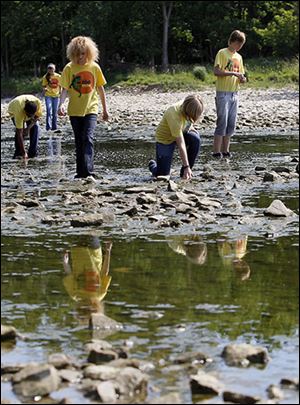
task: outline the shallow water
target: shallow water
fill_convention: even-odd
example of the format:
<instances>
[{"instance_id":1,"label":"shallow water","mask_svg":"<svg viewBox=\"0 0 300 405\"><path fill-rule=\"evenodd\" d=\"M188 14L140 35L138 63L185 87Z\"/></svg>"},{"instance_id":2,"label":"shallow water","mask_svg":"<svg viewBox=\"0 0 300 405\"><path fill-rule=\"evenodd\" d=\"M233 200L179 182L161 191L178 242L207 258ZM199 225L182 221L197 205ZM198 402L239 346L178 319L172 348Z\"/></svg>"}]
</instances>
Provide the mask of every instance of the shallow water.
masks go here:
<instances>
[{"instance_id":1,"label":"shallow water","mask_svg":"<svg viewBox=\"0 0 300 405\"><path fill-rule=\"evenodd\" d=\"M215 373L229 390L266 398L266 388L271 384L278 384L283 377L297 377L299 368L298 304L299 300L298 221L268 220L273 231L270 238L263 236L266 230L255 224L233 226L232 218L225 218L216 223L194 228L187 225L177 229L133 228L119 229L118 223L98 229L87 229L44 225L30 220L17 222L5 217L2 222L1 289L1 316L3 324L12 324L29 339L14 344L1 344L2 364L12 364L33 361L46 361L49 353L62 352L86 361L84 345L93 335L87 327L89 312L82 309L68 294L64 282L63 254L75 246L84 246L92 234L102 242L113 241L110 268L111 281L101 309L109 317L121 323L124 329L105 338L117 345L129 342L132 347L130 356L153 362L155 368L149 372L150 380L148 400L169 392L179 391L184 403L215 403L216 398L192 397L189 386L189 371L172 363L175 356L190 351L200 351L210 356L214 362L205 366L205 370ZM69 140L62 144L63 158L52 161L46 157L46 139L41 140L41 156L22 170L22 163L10 160L11 138L2 143L2 194L8 202L26 196L45 197L44 205L59 208L58 196L61 188L72 190L79 183L71 179L74 174L73 143ZM246 139L237 136L231 146L236 158L230 162L210 162L210 139L204 137L201 157L195 168L195 174L199 173L204 165L209 164L235 179L242 174L251 174L256 165L295 167L290 158L298 156L298 139L290 134L258 135ZM149 183L150 179L145 167L154 149L154 143L147 137L143 140L111 140L107 138L97 143L95 157L96 171L103 176L102 189L116 190ZM285 182L237 187L236 194L249 208L264 208L275 198L279 198L291 209L298 213L298 179ZM230 342L249 343L266 347L272 360L264 367L253 366L243 369L227 366L220 355L224 346ZM90 403L72 387L55 393L51 397L58 399L67 396L77 403ZM298 391L284 390L285 398L278 403L299 403ZM213 197L220 197L225 191L203 182L203 189ZM16 400L9 383L2 383L2 398ZM61 177L67 178L67 182L59 183ZM178 169L177 157L173 166ZM241 250L239 241L245 241Z\"/></svg>"}]
</instances>

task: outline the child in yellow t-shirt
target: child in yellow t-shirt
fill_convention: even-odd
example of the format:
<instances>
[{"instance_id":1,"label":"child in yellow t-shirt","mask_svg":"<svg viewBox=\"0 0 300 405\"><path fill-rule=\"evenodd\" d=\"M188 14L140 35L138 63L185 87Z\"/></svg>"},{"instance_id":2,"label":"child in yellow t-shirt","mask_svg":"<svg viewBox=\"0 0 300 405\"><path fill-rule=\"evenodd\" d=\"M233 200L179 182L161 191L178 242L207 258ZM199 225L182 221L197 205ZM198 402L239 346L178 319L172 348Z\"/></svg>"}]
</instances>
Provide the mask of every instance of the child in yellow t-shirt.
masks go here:
<instances>
[{"instance_id":1,"label":"child in yellow t-shirt","mask_svg":"<svg viewBox=\"0 0 300 405\"><path fill-rule=\"evenodd\" d=\"M24 159L36 157L38 153L38 145L40 130L38 120L42 115L42 103L36 96L28 94L18 96L11 100L8 106L8 112L16 128L15 133L15 150L13 158L24 158ZM30 141L28 154L25 149L24 140L29 134Z\"/></svg>"},{"instance_id":2,"label":"child in yellow t-shirt","mask_svg":"<svg viewBox=\"0 0 300 405\"><path fill-rule=\"evenodd\" d=\"M231 155L229 150L230 146L230 139L235 130L237 117L238 105L238 95L239 83L246 83L245 73L242 56L238 52L242 47L246 40L245 34L240 31L236 30L231 33L228 42L228 47L219 50L216 56L214 66L214 73L217 77L216 84L216 100L217 122L214 134L213 157L219 159L223 157L230 159Z\"/></svg>"},{"instance_id":3,"label":"child in yellow t-shirt","mask_svg":"<svg viewBox=\"0 0 300 405\"><path fill-rule=\"evenodd\" d=\"M98 58L99 52L97 46L92 39L88 37L79 36L72 39L67 48L67 57L71 62L64 67L61 78L62 92L59 105L58 114L65 115L64 102L68 94L69 97L68 112L75 137L76 155L76 178L85 178L94 175L94 131L97 123L98 107L98 94L103 108L102 117L104 121L108 121L108 116L104 86L106 82L100 67L96 62Z\"/></svg>"},{"instance_id":4,"label":"child in yellow t-shirt","mask_svg":"<svg viewBox=\"0 0 300 405\"><path fill-rule=\"evenodd\" d=\"M45 98L46 110L46 130L57 130L57 113L60 94L60 75L55 72L56 68L54 64L50 63L47 67L47 73L43 76L42 80L42 84Z\"/></svg>"},{"instance_id":5,"label":"child in yellow t-shirt","mask_svg":"<svg viewBox=\"0 0 300 405\"><path fill-rule=\"evenodd\" d=\"M171 166L174 150L177 145L182 163L180 174L181 178L189 180L192 176L192 168L199 153L201 143L199 133L191 126L198 121L203 111L203 101L198 95L189 95L184 100L169 107L165 112L162 119L159 124L156 131L156 161L151 159L148 165L149 169L154 177L170 175Z\"/></svg>"}]
</instances>

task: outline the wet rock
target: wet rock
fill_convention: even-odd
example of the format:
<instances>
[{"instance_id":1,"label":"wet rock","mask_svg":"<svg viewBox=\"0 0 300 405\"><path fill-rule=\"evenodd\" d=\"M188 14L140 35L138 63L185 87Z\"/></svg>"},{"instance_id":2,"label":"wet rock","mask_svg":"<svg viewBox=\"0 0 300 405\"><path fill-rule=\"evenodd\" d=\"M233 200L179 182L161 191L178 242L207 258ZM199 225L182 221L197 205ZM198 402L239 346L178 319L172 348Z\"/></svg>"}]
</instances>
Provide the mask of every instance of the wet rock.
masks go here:
<instances>
[{"instance_id":1,"label":"wet rock","mask_svg":"<svg viewBox=\"0 0 300 405\"><path fill-rule=\"evenodd\" d=\"M116 402L119 396L118 395L115 389L115 384L111 381L104 381L97 385L97 391L100 401L106 403L111 404Z\"/></svg>"},{"instance_id":2,"label":"wet rock","mask_svg":"<svg viewBox=\"0 0 300 405\"><path fill-rule=\"evenodd\" d=\"M203 364L207 362L207 361L211 361L211 358L203 353L201 352L187 352L189 353L185 353L177 357L174 361L175 364L194 363L199 363Z\"/></svg>"},{"instance_id":3,"label":"wet rock","mask_svg":"<svg viewBox=\"0 0 300 405\"><path fill-rule=\"evenodd\" d=\"M290 169L286 167L282 166L276 166L278 167L273 167L272 170L273 172L280 173L290 173Z\"/></svg>"},{"instance_id":4,"label":"wet rock","mask_svg":"<svg viewBox=\"0 0 300 405\"><path fill-rule=\"evenodd\" d=\"M267 209L264 210L264 215L269 216L282 217L286 217L290 216L295 215L293 211L287 208L281 200L274 200Z\"/></svg>"},{"instance_id":5,"label":"wet rock","mask_svg":"<svg viewBox=\"0 0 300 405\"><path fill-rule=\"evenodd\" d=\"M232 366L241 366L245 367L252 363L266 364L270 360L266 349L262 347L256 347L249 344L243 343L245 344L230 344L225 347L221 355L225 360L227 365Z\"/></svg>"},{"instance_id":6,"label":"wet rock","mask_svg":"<svg viewBox=\"0 0 300 405\"><path fill-rule=\"evenodd\" d=\"M88 356L88 362L96 364L100 364L102 363L109 362L118 358L119 357L117 353L113 350L109 350L107 349L105 350L94 347L94 348L90 350L90 352Z\"/></svg>"},{"instance_id":7,"label":"wet rock","mask_svg":"<svg viewBox=\"0 0 300 405\"><path fill-rule=\"evenodd\" d=\"M112 319L101 313L92 313L91 315L90 322L89 327L90 325L90 329L111 329L118 330L122 329L122 324Z\"/></svg>"},{"instance_id":8,"label":"wet rock","mask_svg":"<svg viewBox=\"0 0 300 405\"><path fill-rule=\"evenodd\" d=\"M300 390L299 389L299 378L282 378L280 382L280 384L284 387L292 388Z\"/></svg>"},{"instance_id":9,"label":"wet rock","mask_svg":"<svg viewBox=\"0 0 300 405\"><path fill-rule=\"evenodd\" d=\"M62 381L65 381L71 383L78 383L81 379L83 374L76 370L64 369L58 371L58 374Z\"/></svg>"},{"instance_id":10,"label":"wet rock","mask_svg":"<svg viewBox=\"0 0 300 405\"><path fill-rule=\"evenodd\" d=\"M147 402L149 404L182 404L184 403L179 393L170 393L153 399L152 400Z\"/></svg>"},{"instance_id":11,"label":"wet rock","mask_svg":"<svg viewBox=\"0 0 300 405\"><path fill-rule=\"evenodd\" d=\"M206 210L218 208L220 208L222 204L221 203L219 200L213 199L207 197L201 198L200 198L195 206L201 209Z\"/></svg>"},{"instance_id":12,"label":"wet rock","mask_svg":"<svg viewBox=\"0 0 300 405\"><path fill-rule=\"evenodd\" d=\"M1 324L1 341L11 340L15 340L17 337L18 333L16 329L12 326L8 326L4 325Z\"/></svg>"},{"instance_id":13,"label":"wet rock","mask_svg":"<svg viewBox=\"0 0 300 405\"><path fill-rule=\"evenodd\" d=\"M153 204L157 202L157 200L156 196L147 194L145 193L141 193L137 198L136 196L136 200L138 204Z\"/></svg>"},{"instance_id":14,"label":"wet rock","mask_svg":"<svg viewBox=\"0 0 300 405\"><path fill-rule=\"evenodd\" d=\"M138 186L136 187L132 187L125 190L124 193L129 194L138 193L136 194L143 193L154 193L156 189L156 187L148 187Z\"/></svg>"},{"instance_id":15,"label":"wet rock","mask_svg":"<svg viewBox=\"0 0 300 405\"><path fill-rule=\"evenodd\" d=\"M178 186L174 181L170 180L169 179L167 190L172 192L176 192L178 190Z\"/></svg>"},{"instance_id":16,"label":"wet rock","mask_svg":"<svg viewBox=\"0 0 300 405\"><path fill-rule=\"evenodd\" d=\"M272 399L280 400L284 398L284 395L281 389L278 387L274 385L270 385L267 389L268 396L271 400Z\"/></svg>"},{"instance_id":17,"label":"wet rock","mask_svg":"<svg viewBox=\"0 0 300 405\"><path fill-rule=\"evenodd\" d=\"M102 225L104 221L103 220L103 215L101 214L91 214L89 215L79 216L70 220L70 222L71 226L76 227L98 226Z\"/></svg>"},{"instance_id":18,"label":"wet rock","mask_svg":"<svg viewBox=\"0 0 300 405\"><path fill-rule=\"evenodd\" d=\"M219 395L221 391L223 388L223 384L221 384L217 378L204 372L200 369L196 375L191 375L190 378L190 385L192 393L193 394L200 394Z\"/></svg>"},{"instance_id":19,"label":"wet rock","mask_svg":"<svg viewBox=\"0 0 300 405\"><path fill-rule=\"evenodd\" d=\"M263 181L266 182L273 182L277 180L280 180L281 178L282 177L275 172L267 172L264 174Z\"/></svg>"},{"instance_id":20,"label":"wet rock","mask_svg":"<svg viewBox=\"0 0 300 405\"><path fill-rule=\"evenodd\" d=\"M134 206L128 210L127 210L122 213L131 217L133 217L137 215L138 214L138 210L136 206Z\"/></svg>"},{"instance_id":21,"label":"wet rock","mask_svg":"<svg viewBox=\"0 0 300 405\"><path fill-rule=\"evenodd\" d=\"M254 170L257 172L264 171L266 170L266 167L262 166L256 166Z\"/></svg>"},{"instance_id":22,"label":"wet rock","mask_svg":"<svg viewBox=\"0 0 300 405\"><path fill-rule=\"evenodd\" d=\"M35 207L39 207L41 206L40 202L36 199L25 199L21 200L18 200L17 203L24 206L28 208Z\"/></svg>"},{"instance_id":23,"label":"wet rock","mask_svg":"<svg viewBox=\"0 0 300 405\"><path fill-rule=\"evenodd\" d=\"M27 397L32 398L36 396L45 396L58 389L60 381L58 373L54 366L46 364L44 365L29 365L25 367L13 377L13 388L17 395L27 398Z\"/></svg>"},{"instance_id":24,"label":"wet rock","mask_svg":"<svg viewBox=\"0 0 300 405\"><path fill-rule=\"evenodd\" d=\"M226 403L227 402L242 404L254 404L261 400L261 398L247 395L236 393L228 391L224 391L223 394L223 399Z\"/></svg>"},{"instance_id":25,"label":"wet rock","mask_svg":"<svg viewBox=\"0 0 300 405\"><path fill-rule=\"evenodd\" d=\"M72 366L73 363L72 362L71 358L63 353L54 353L48 356L48 362L51 366L52 365L57 369L61 369Z\"/></svg>"}]
</instances>

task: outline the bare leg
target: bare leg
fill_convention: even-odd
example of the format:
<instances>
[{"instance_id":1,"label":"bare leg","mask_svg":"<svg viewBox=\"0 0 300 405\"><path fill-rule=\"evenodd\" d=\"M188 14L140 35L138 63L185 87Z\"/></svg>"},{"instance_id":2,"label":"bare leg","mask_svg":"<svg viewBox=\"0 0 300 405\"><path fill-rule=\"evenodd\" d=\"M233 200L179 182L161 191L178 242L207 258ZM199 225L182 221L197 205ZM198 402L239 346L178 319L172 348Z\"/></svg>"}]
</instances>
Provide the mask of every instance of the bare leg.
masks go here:
<instances>
[{"instance_id":1,"label":"bare leg","mask_svg":"<svg viewBox=\"0 0 300 405\"><path fill-rule=\"evenodd\" d=\"M222 148L222 153L229 153L230 141L230 136L225 136L223 137L222 138L222 143L221 150Z\"/></svg>"},{"instance_id":2,"label":"bare leg","mask_svg":"<svg viewBox=\"0 0 300 405\"><path fill-rule=\"evenodd\" d=\"M221 151L222 144L223 140L224 137L219 135L215 135L214 137L213 152L214 153L220 153Z\"/></svg>"}]
</instances>

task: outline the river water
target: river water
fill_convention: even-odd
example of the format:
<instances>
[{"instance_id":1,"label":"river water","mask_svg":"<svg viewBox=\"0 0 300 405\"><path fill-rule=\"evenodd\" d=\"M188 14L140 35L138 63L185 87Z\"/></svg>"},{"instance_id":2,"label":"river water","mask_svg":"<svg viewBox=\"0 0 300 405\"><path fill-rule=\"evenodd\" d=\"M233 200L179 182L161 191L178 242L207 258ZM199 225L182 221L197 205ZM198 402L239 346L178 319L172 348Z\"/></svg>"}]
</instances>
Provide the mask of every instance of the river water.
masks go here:
<instances>
[{"instance_id":1,"label":"river water","mask_svg":"<svg viewBox=\"0 0 300 405\"><path fill-rule=\"evenodd\" d=\"M130 356L151 362L155 367L149 371L150 379L147 401L171 392L179 392L183 403L223 403L221 398L191 396L188 370L174 364L174 359L183 352L202 351L214 360L206 366L206 371L215 373L228 390L267 398L266 388L271 384L279 385L281 378L298 378L299 336L299 253L298 221L274 219L269 223L245 223L239 227L227 218L197 227L187 224L175 229L131 226L118 221L113 225L83 229L57 224L51 226L35 221L37 207L28 208L14 217L5 215L2 219L1 254L1 324L12 324L27 340L19 340L14 344L1 344L2 364L25 363L31 361L44 362L51 353L61 352L86 361L85 343L98 334L88 329L89 308L76 302L66 281L66 271L63 261L65 252L99 242L104 256L105 243L112 242L109 270L110 281L99 311L122 324L122 329L104 338L116 345L131 345ZM10 160L12 140L9 134L2 140L2 196L8 205L20 198L37 196L47 208L51 204L58 209L58 196L62 187L70 191L78 182L72 180L74 173L73 145L71 139L62 142L62 158L53 160L47 157L46 138L41 140L41 153L39 158L23 167L23 163ZM293 168L292 158L298 156L298 138L293 134L275 134L253 134L242 139L237 137L231 146L235 158L230 162L210 162L210 137L204 138L200 160L195 170L196 176L207 163L235 178L243 174L247 176L256 165L284 165ZM146 169L148 159L153 155L154 143L148 137L144 139L127 140L107 138L97 142L95 155L96 171L103 177L99 188L115 190L149 183L150 179ZM298 179L291 180L267 185L254 184L247 188L237 188L237 196L252 209L263 209L275 198L280 199L298 215ZM232 342L253 344L267 348L271 359L267 366L240 368L227 366L221 356L224 346ZM52 398L56 400L67 396L76 403L91 403L73 387L52 393ZM284 399L278 403L299 404L298 391L284 388ZM9 382L2 382L2 398L18 403ZM218 183L206 184L202 187L213 196L218 197ZM66 181L60 182L62 176Z\"/></svg>"}]
</instances>

